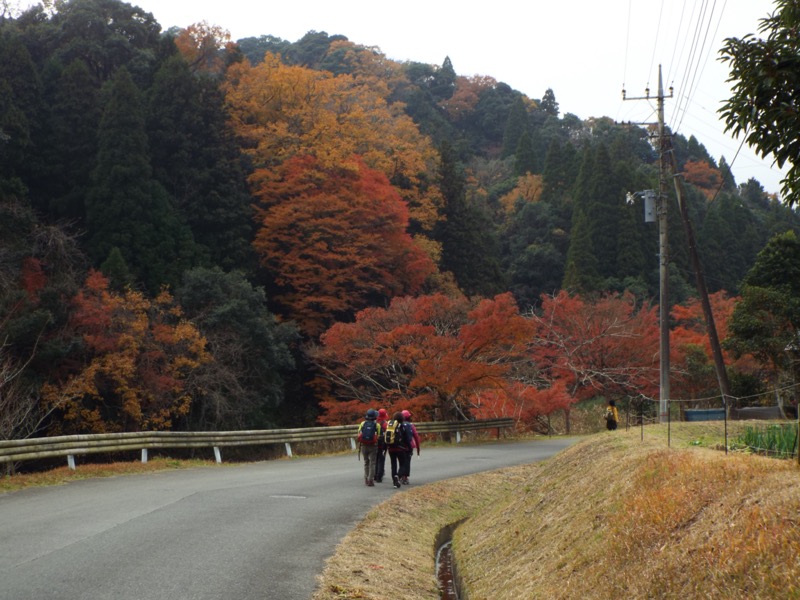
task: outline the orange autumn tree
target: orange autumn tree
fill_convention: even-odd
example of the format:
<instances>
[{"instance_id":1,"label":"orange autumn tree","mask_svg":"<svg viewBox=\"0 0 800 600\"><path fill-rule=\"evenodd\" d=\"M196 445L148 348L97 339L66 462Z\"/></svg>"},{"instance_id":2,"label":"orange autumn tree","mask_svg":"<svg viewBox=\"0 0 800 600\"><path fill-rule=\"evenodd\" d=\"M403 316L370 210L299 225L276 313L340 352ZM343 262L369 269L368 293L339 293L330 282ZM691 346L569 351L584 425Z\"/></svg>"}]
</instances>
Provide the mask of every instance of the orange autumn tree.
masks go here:
<instances>
[{"instance_id":1,"label":"orange autumn tree","mask_svg":"<svg viewBox=\"0 0 800 600\"><path fill-rule=\"evenodd\" d=\"M683 174L686 180L702 191L703 194L709 199L713 198L720 186L722 179L721 172L704 160L698 161L686 161Z\"/></svg>"},{"instance_id":2,"label":"orange autumn tree","mask_svg":"<svg viewBox=\"0 0 800 600\"><path fill-rule=\"evenodd\" d=\"M394 298L388 308L372 308L359 312L354 323L337 323L322 336L320 345L309 354L322 375L317 384L325 399L320 404L326 411L319 421L328 424L353 422L369 407L383 407L390 411L407 408L417 416L417 420L443 420L471 417L476 409L480 411L482 397L491 394L500 395L514 385L513 375L525 358L530 332L528 321L521 316L510 293L474 303L461 296L452 298L436 293L430 296Z\"/></svg>"},{"instance_id":3,"label":"orange autumn tree","mask_svg":"<svg viewBox=\"0 0 800 600\"><path fill-rule=\"evenodd\" d=\"M83 363L62 381L45 385L42 400L50 407L56 407L63 413L62 432L92 433L171 429L177 420L188 413L193 398L186 384L188 376L211 358L205 349L205 341L193 325L181 318L181 313L170 294L165 291L151 300L133 289L120 294L110 290L108 281L101 273L92 271L73 302L72 328L81 336L85 349Z\"/></svg>"},{"instance_id":4,"label":"orange autumn tree","mask_svg":"<svg viewBox=\"0 0 800 600\"><path fill-rule=\"evenodd\" d=\"M308 335L317 336L336 320L352 318L356 311L372 304L384 302L394 296L417 293L428 276L435 272L436 266L407 233L408 210L397 191L382 173L366 166L360 157L349 157L347 169L326 167L315 157L292 157L275 171L261 169L253 176L259 225L254 244L261 262L269 271L281 290L275 298Z\"/></svg>"},{"instance_id":5,"label":"orange autumn tree","mask_svg":"<svg viewBox=\"0 0 800 600\"><path fill-rule=\"evenodd\" d=\"M521 429L532 431L540 431L546 433L550 431L546 417L557 411L566 409L574 403L574 399L567 393L565 380L557 380L541 386L515 382L503 389L502 393L490 392L483 395L478 401L478 405L473 411L476 417L489 419L509 416L514 418Z\"/></svg>"},{"instance_id":6,"label":"orange autumn tree","mask_svg":"<svg viewBox=\"0 0 800 600\"><path fill-rule=\"evenodd\" d=\"M489 76L476 75L471 77L460 76L456 77L454 93L450 98L441 102L442 107L451 118L458 121L467 119L475 110L483 92L493 88L497 85L497 81L493 78Z\"/></svg>"},{"instance_id":7,"label":"orange autumn tree","mask_svg":"<svg viewBox=\"0 0 800 600\"><path fill-rule=\"evenodd\" d=\"M563 291L554 296L543 295L541 309L531 318L535 323L533 357L544 380L562 384L567 394L575 401L592 397L618 398L628 395L656 395L659 383L659 331L655 307L637 306L635 298L630 293L609 295L591 302Z\"/></svg>"},{"instance_id":8,"label":"orange autumn tree","mask_svg":"<svg viewBox=\"0 0 800 600\"><path fill-rule=\"evenodd\" d=\"M671 332L671 393L675 398L691 399L721 396L705 320L700 300L692 297L684 304L674 306L671 311L671 321L675 324ZM709 296L710 303L718 339L722 342L728 335L728 324L739 299L735 297L729 297L725 291L719 291ZM757 370L752 357L747 355L734 360L730 353L722 349L723 360L727 368L747 373Z\"/></svg>"},{"instance_id":9,"label":"orange autumn tree","mask_svg":"<svg viewBox=\"0 0 800 600\"><path fill-rule=\"evenodd\" d=\"M437 165L437 154L430 140L421 134L412 119L405 114L402 105L390 103L369 85L370 78L344 74L336 76L328 72L283 64L277 55L267 53L263 62L253 67L246 61L230 66L225 85L226 99L233 129L244 143L244 149L257 169L271 170L294 156L314 156L323 168L355 168L353 157L358 155L368 167L384 174L396 187L409 208L409 214L416 230L430 233L440 219L442 199L440 190L432 183Z\"/></svg>"},{"instance_id":10,"label":"orange autumn tree","mask_svg":"<svg viewBox=\"0 0 800 600\"><path fill-rule=\"evenodd\" d=\"M225 64L222 49L232 50L235 45L232 41L230 32L217 25L212 25L205 21L191 25L181 30L175 38L174 42L178 50L194 73L198 71L216 74L222 74Z\"/></svg>"}]
</instances>

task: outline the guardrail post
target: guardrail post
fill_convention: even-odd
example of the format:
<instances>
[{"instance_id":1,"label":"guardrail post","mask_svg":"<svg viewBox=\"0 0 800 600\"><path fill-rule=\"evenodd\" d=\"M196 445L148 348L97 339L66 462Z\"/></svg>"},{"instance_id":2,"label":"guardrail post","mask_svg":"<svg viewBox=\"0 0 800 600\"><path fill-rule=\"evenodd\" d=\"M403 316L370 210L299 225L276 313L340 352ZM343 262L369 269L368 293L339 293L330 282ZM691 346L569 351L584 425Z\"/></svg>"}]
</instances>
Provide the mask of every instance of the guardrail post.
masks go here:
<instances>
[{"instance_id":1,"label":"guardrail post","mask_svg":"<svg viewBox=\"0 0 800 600\"><path fill-rule=\"evenodd\" d=\"M460 431L456 431L456 442L458 445L461 441L461 433Z\"/></svg>"},{"instance_id":2,"label":"guardrail post","mask_svg":"<svg viewBox=\"0 0 800 600\"><path fill-rule=\"evenodd\" d=\"M289 442L285 442L285 447L286 453L289 458L293 457L291 445Z\"/></svg>"},{"instance_id":3,"label":"guardrail post","mask_svg":"<svg viewBox=\"0 0 800 600\"><path fill-rule=\"evenodd\" d=\"M356 442L355 438L350 438L351 449L354 450L358 449L357 448L356 446Z\"/></svg>"},{"instance_id":4,"label":"guardrail post","mask_svg":"<svg viewBox=\"0 0 800 600\"><path fill-rule=\"evenodd\" d=\"M144 448L141 451L141 463L145 465L148 461L148 449Z\"/></svg>"},{"instance_id":5,"label":"guardrail post","mask_svg":"<svg viewBox=\"0 0 800 600\"><path fill-rule=\"evenodd\" d=\"M217 445L213 447L216 463L221 464L221 461L222 462L220 449Z\"/></svg>"},{"instance_id":6,"label":"guardrail post","mask_svg":"<svg viewBox=\"0 0 800 600\"><path fill-rule=\"evenodd\" d=\"M74 455L68 455L67 457L68 465L69 469L74 470L72 471L76 470L75 459Z\"/></svg>"}]
</instances>

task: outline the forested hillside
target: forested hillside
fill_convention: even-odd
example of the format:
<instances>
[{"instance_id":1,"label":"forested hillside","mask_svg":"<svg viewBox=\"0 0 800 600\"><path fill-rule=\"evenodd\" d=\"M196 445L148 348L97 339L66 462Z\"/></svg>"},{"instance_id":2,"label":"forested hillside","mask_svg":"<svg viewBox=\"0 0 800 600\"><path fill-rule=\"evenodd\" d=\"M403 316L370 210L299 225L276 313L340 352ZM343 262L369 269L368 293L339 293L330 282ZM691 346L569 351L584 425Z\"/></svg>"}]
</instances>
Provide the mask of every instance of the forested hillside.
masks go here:
<instances>
[{"instance_id":1,"label":"forested hillside","mask_svg":"<svg viewBox=\"0 0 800 600\"><path fill-rule=\"evenodd\" d=\"M225 31L205 23L164 32L152 15L119 0L71 0L0 19L0 437L154 429L246 429L350 422L372 406L413 409L417 420L513 415L524 428L536 429L547 415L586 398L658 395L658 233L655 223L644 223L642 206L626 204L626 193L658 188L658 157L647 129L602 118L582 120L560 107L552 88L533 99L488 75L464 77L446 56L440 65L390 61L379 49L315 30L294 42L268 35L233 41ZM755 180L736 182L724 158L710 156L699 139L672 139L718 320L736 395L756 398L796 368L784 351L794 331L779 316L798 284L784 275L798 253L799 216ZM700 398L718 393L679 211L669 210L673 396ZM749 284L769 295L773 329L754 332L753 323L765 323L765 303L741 295Z\"/></svg>"}]
</instances>

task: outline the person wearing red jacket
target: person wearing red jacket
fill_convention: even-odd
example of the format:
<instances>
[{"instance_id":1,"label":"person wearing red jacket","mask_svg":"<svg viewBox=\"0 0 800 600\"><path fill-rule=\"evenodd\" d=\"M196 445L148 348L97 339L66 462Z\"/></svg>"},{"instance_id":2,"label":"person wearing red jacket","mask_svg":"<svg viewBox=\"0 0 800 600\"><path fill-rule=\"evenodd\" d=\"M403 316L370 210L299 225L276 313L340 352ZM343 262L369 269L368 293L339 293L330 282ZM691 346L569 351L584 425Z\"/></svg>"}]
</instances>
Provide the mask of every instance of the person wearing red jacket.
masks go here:
<instances>
[{"instance_id":1,"label":"person wearing red jacket","mask_svg":"<svg viewBox=\"0 0 800 600\"><path fill-rule=\"evenodd\" d=\"M381 483L385 473L386 445L383 436L379 440L377 457L376 458L376 469L374 482ZM378 415L377 420L382 432L385 432L388 420L388 412L382 408L378 410Z\"/></svg>"},{"instance_id":2,"label":"person wearing red jacket","mask_svg":"<svg viewBox=\"0 0 800 600\"><path fill-rule=\"evenodd\" d=\"M408 455L405 464L404 474L400 478L403 484L409 484L410 469L411 459L415 450L418 457L420 452L421 441L415 426L412 422L412 413L407 410L403 410L402 413L405 423L410 427L411 433L411 446L408 451Z\"/></svg>"}]
</instances>

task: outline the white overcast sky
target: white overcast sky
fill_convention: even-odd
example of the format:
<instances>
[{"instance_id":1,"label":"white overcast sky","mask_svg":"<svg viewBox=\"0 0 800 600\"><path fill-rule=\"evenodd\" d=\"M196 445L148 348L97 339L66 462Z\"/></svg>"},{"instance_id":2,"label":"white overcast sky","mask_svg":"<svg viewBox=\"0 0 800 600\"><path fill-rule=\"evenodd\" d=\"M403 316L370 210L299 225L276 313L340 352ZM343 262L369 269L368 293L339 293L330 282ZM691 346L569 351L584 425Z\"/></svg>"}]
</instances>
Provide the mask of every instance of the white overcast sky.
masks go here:
<instances>
[{"instance_id":1,"label":"white overcast sky","mask_svg":"<svg viewBox=\"0 0 800 600\"><path fill-rule=\"evenodd\" d=\"M678 134L695 135L715 159L725 156L739 184L754 176L771 192L779 191L781 174L770 158L761 159L745 144L736 157L741 141L726 135L716 113L729 94L727 67L717 60L724 38L756 33L759 21L774 10L774 0L484 0L409 0L391 3L359 0L140 0L131 2L152 13L164 29L205 21L229 30L234 40L249 36L272 35L294 42L311 30L344 35L354 43L379 47L389 59L439 64L449 56L458 75L489 75L534 98L541 98L546 89L552 88L562 113L570 112L581 118L606 116L618 121L648 122L655 121L655 101L622 100L621 89L625 86L628 97L643 96L648 85L653 97L657 92L658 67L661 63L665 88L674 85L675 97L665 102L666 121Z\"/></svg>"}]
</instances>

